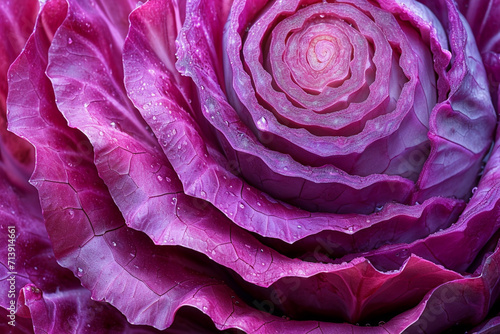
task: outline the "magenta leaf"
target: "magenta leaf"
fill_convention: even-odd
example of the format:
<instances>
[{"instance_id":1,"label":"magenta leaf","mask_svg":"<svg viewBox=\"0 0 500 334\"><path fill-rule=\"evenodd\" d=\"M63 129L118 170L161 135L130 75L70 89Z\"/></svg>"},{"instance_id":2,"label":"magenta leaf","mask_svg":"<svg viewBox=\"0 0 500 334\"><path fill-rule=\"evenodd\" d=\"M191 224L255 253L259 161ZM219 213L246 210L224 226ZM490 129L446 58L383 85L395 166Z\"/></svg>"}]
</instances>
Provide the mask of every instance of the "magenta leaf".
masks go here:
<instances>
[{"instance_id":1,"label":"magenta leaf","mask_svg":"<svg viewBox=\"0 0 500 334\"><path fill-rule=\"evenodd\" d=\"M494 8L483 1L457 3L473 27L469 28L453 1L347 0L317 3L301 0L282 2L254 1L162 0L109 2L101 0L47 0L38 12L38 3L0 4L1 45L0 84L0 139L0 228L7 233L16 230L16 265L8 263L10 249L1 249L0 284L4 291L15 288L14 297L0 296L0 331L13 332L7 320L15 313L18 333L333 333L436 333L470 330L482 333L494 332L498 326L496 306L500 293L500 191L499 184L500 134L496 133L497 57Z\"/></svg>"}]
</instances>

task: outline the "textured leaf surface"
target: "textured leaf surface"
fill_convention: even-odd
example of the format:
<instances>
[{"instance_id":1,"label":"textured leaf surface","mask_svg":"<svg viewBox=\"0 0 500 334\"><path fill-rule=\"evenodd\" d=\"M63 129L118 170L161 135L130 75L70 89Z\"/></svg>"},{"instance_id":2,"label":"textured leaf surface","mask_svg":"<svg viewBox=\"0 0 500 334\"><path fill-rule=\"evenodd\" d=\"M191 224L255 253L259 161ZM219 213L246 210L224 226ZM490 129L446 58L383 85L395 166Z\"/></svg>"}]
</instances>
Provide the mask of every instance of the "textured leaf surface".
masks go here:
<instances>
[{"instance_id":1,"label":"textured leaf surface","mask_svg":"<svg viewBox=\"0 0 500 334\"><path fill-rule=\"evenodd\" d=\"M496 318L487 320L500 294L499 254L500 194L499 185L500 134L488 155L497 118L488 92L495 92L495 76L487 77L480 58L485 57L487 71L494 71L495 36L478 34L492 24L489 17L478 24L477 11L464 1L458 3L473 27L470 32L451 0L417 2L385 0L370 3L359 0L314 4L297 1L265 5L265 1L150 0L144 4L126 0L112 6L106 1L49 0L40 11L36 28L8 73L8 128L35 146L37 163L30 180L38 194L25 182L26 172L13 173L13 162L29 167L16 150L22 146L3 145L0 160L0 214L2 230L14 223L18 228L18 331L41 333L76 332L173 333L214 333L220 331L254 333L436 333L476 327L473 331L495 332ZM278 111L306 110L288 132L284 115L278 115L272 105L284 107ZM337 43L344 51L336 65L321 67ZM330 113L347 112L346 124L313 123L317 120L335 121ZM7 289L8 266L3 248L0 285ZM338 136L341 160L327 144L332 133ZM310 66L323 75L319 81L299 71ZM30 32L23 22L24 35L15 33L20 46ZM3 295L0 310L4 317L9 300ZM1 15L16 19L20 14L2 9ZM8 66L21 48L9 49ZM309 38L316 38L312 49L301 48ZM326 26L338 40L321 35ZM343 71L352 63L359 72ZM383 123L392 113L400 119ZM268 102L265 116L258 108ZM305 136L296 126L309 127ZM379 133L391 134L389 138L375 138ZM337 93L337 104L327 101ZM478 49L472 35L479 36Z\"/></svg>"}]
</instances>

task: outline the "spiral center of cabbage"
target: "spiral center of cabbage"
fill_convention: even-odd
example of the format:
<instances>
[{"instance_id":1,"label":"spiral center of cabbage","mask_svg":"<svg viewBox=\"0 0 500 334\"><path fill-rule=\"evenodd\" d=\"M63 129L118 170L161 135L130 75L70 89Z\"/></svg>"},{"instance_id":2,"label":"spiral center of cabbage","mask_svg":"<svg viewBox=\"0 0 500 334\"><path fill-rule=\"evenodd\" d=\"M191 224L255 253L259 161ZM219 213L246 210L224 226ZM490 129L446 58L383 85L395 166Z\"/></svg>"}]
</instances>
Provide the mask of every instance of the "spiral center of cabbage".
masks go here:
<instances>
[{"instance_id":1,"label":"spiral center of cabbage","mask_svg":"<svg viewBox=\"0 0 500 334\"><path fill-rule=\"evenodd\" d=\"M227 60L225 64L225 79L229 101L243 123L259 143L250 149L250 140L239 143L241 136L225 146L227 156L235 156L234 151L240 148L242 154L237 153L241 173L248 182L276 198L311 211L350 212L350 203L341 202L351 194L359 202L374 195L376 199L356 212L373 212L380 203L408 201L410 192L418 178L428 155L429 116L436 101L436 77L430 45L410 23L385 11L369 0L334 0L318 2L312 1L276 1L255 11L254 15L237 15L231 22L233 29L227 32ZM281 180L289 180L294 186L281 187ZM358 182L365 182L370 185L361 190ZM262 161L261 168L256 174L256 161ZM254 159L251 152L259 151L258 159ZM396 184L402 191L393 191Z\"/></svg>"},{"instance_id":2,"label":"spiral center of cabbage","mask_svg":"<svg viewBox=\"0 0 500 334\"><path fill-rule=\"evenodd\" d=\"M277 46L283 48L283 57L289 69L294 80L302 90L315 94L322 92L327 86L336 87L349 78L349 65L352 57L353 49L349 34L345 30L347 24L333 17L317 16L305 16L299 28L297 21L297 14L285 20L276 27L284 32L288 31L288 38L284 41L279 41L281 36L272 39L271 46L275 48L271 52L281 54L282 50L276 50ZM280 68L281 60L272 56L271 63L275 70L274 75ZM280 86L291 87L280 82ZM297 95L285 89L292 96Z\"/></svg>"},{"instance_id":3,"label":"spiral center of cabbage","mask_svg":"<svg viewBox=\"0 0 500 334\"><path fill-rule=\"evenodd\" d=\"M319 36L312 41L309 47L307 54L307 60L312 69L316 71L320 71L324 69L330 62L338 56L339 46L335 38L328 36Z\"/></svg>"}]
</instances>

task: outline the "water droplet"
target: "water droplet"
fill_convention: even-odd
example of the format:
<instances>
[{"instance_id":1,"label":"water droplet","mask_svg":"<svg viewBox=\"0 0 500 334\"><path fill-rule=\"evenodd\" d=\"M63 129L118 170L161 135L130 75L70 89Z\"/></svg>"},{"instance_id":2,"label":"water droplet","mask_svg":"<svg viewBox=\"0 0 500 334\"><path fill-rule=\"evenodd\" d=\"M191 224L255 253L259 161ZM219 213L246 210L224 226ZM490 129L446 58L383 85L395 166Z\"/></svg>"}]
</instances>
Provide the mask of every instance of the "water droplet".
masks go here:
<instances>
[{"instance_id":1,"label":"water droplet","mask_svg":"<svg viewBox=\"0 0 500 334\"><path fill-rule=\"evenodd\" d=\"M159 182L163 181L163 177L159 175L157 177L158 181L161 181Z\"/></svg>"},{"instance_id":2,"label":"water droplet","mask_svg":"<svg viewBox=\"0 0 500 334\"><path fill-rule=\"evenodd\" d=\"M242 209L246 208L245 207L243 203L239 203L239 207Z\"/></svg>"},{"instance_id":3,"label":"water droplet","mask_svg":"<svg viewBox=\"0 0 500 334\"><path fill-rule=\"evenodd\" d=\"M115 128L116 127L116 123L115 122L111 122L110 125L111 127Z\"/></svg>"},{"instance_id":4,"label":"water droplet","mask_svg":"<svg viewBox=\"0 0 500 334\"><path fill-rule=\"evenodd\" d=\"M82 277L83 275L83 269L82 268L78 268L77 271L77 275L78 277Z\"/></svg>"},{"instance_id":5,"label":"water droplet","mask_svg":"<svg viewBox=\"0 0 500 334\"><path fill-rule=\"evenodd\" d=\"M396 257L405 258L407 258L410 254L409 250L405 248L406 249L402 249L400 252L396 253Z\"/></svg>"},{"instance_id":6,"label":"water droplet","mask_svg":"<svg viewBox=\"0 0 500 334\"><path fill-rule=\"evenodd\" d=\"M200 195L202 195L200 196L204 198L208 195L207 194L205 191L201 191Z\"/></svg>"},{"instance_id":7,"label":"water droplet","mask_svg":"<svg viewBox=\"0 0 500 334\"><path fill-rule=\"evenodd\" d=\"M117 245L117 243L116 242L112 242L112 244L115 248Z\"/></svg>"},{"instance_id":8,"label":"water droplet","mask_svg":"<svg viewBox=\"0 0 500 334\"><path fill-rule=\"evenodd\" d=\"M300 225L298 225L297 228L300 229L303 227Z\"/></svg>"},{"instance_id":9,"label":"water droplet","mask_svg":"<svg viewBox=\"0 0 500 334\"><path fill-rule=\"evenodd\" d=\"M261 117L257 122L256 124L259 129L267 129L267 121L265 117Z\"/></svg>"},{"instance_id":10,"label":"water droplet","mask_svg":"<svg viewBox=\"0 0 500 334\"><path fill-rule=\"evenodd\" d=\"M206 306L204 306L202 307L203 311L207 311L208 309L208 307Z\"/></svg>"},{"instance_id":11,"label":"water droplet","mask_svg":"<svg viewBox=\"0 0 500 334\"><path fill-rule=\"evenodd\" d=\"M158 118L155 116L153 116L152 119L155 120Z\"/></svg>"},{"instance_id":12,"label":"water droplet","mask_svg":"<svg viewBox=\"0 0 500 334\"><path fill-rule=\"evenodd\" d=\"M104 134L101 130L99 133L100 136L103 136Z\"/></svg>"},{"instance_id":13,"label":"water droplet","mask_svg":"<svg viewBox=\"0 0 500 334\"><path fill-rule=\"evenodd\" d=\"M473 187L472 190L472 194L473 194L477 191L478 187Z\"/></svg>"},{"instance_id":14,"label":"water droplet","mask_svg":"<svg viewBox=\"0 0 500 334\"><path fill-rule=\"evenodd\" d=\"M70 46L73 42L72 38L70 36L67 41L67 42Z\"/></svg>"}]
</instances>

